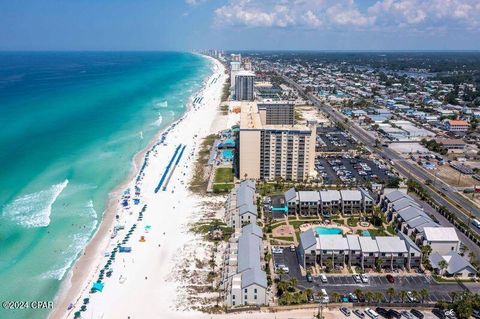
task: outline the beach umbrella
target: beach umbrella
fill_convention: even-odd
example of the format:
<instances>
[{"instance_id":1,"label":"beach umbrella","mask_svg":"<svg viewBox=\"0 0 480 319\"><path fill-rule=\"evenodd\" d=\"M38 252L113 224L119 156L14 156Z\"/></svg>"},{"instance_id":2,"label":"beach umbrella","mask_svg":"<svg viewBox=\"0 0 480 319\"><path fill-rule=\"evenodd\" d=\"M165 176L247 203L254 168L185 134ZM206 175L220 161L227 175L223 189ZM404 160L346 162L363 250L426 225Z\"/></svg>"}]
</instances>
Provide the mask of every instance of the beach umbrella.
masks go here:
<instances>
[{"instance_id":1,"label":"beach umbrella","mask_svg":"<svg viewBox=\"0 0 480 319\"><path fill-rule=\"evenodd\" d=\"M74 318L80 318L81 317L81 313L82 312L78 311L74 313Z\"/></svg>"},{"instance_id":2,"label":"beach umbrella","mask_svg":"<svg viewBox=\"0 0 480 319\"><path fill-rule=\"evenodd\" d=\"M87 307L84 305L82 305L80 309L80 311L86 311Z\"/></svg>"}]
</instances>

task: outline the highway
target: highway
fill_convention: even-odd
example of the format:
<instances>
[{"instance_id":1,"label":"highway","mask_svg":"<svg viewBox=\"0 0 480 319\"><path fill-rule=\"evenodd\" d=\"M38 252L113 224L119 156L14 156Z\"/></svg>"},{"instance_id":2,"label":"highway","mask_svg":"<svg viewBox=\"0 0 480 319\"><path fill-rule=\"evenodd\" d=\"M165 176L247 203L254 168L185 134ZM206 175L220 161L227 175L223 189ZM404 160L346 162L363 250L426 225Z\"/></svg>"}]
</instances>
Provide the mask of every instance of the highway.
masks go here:
<instances>
[{"instance_id":1,"label":"highway","mask_svg":"<svg viewBox=\"0 0 480 319\"><path fill-rule=\"evenodd\" d=\"M300 92L307 96L310 101L323 112L328 114L336 121L345 124L347 130L361 142L381 156L385 159L392 161L397 171L404 176L417 182L424 185L427 180L432 181L431 185L424 187L430 196L438 203L444 206L467 224L470 224L469 214L480 218L480 210L474 203L460 195L447 184L440 180L416 164L410 162L402 157L394 151L386 147L375 148L375 137L371 136L362 128L352 121L344 122L345 116L327 104L322 104L320 100L313 96L305 93L302 87L284 75L281 75L284 80L294 87ZM470 227L480 234L480 230L476 227Z\"/></svg>"}]
</instances>

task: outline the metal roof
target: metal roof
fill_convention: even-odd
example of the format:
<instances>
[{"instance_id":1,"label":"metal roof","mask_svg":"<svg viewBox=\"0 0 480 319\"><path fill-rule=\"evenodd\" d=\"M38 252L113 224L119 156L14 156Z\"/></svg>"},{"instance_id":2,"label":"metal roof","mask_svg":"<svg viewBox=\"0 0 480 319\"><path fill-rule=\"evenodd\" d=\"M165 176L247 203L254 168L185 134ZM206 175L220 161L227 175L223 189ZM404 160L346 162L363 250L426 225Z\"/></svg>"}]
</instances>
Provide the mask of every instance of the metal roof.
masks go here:
<instances>
[{"instance_id":1,"label":"metal roof","mask_svg":"<svg viewBox=\"0 0 480 319\"><path fill-rule=\"evenodd\" d=\"M319 202L320 200L320 196L318 192L316 191L299 191L298 193L299 201L302 202Z\"/></svg>"},{"instance_id":2,"label":"metal roof","mask_svg":"<svg viewBox=\"0 0 480 319\"><path fill-rule=\"evenodd\" d=\"M377 245L380 253L404 253L408 252L407 248L404 241L398 237L394 236L395 237L385 236L378 236L374 239L376 239Z\"/></svg>"},{"instance_id":3,"label":"metal roof","mask_svg":"<svg viewBox=\"0 0 480 319\"><path fill-rule=\"evenodd\" d=\"M266 274L263 270L257 269L248 269L241 274L241 285L242 289L243 289L253 284L256 284L262 287L267 288L267 279Z\"/></svg>"},{"instance_id":4,"label":"metal roof","mask_svg":"<svg viewBox=\"0 0 480 319\"><path fill-rule=\"evenodd\" d=\"M361 236L357 239L359 239L359 241L362 252L369 253L374 253L379 251L378 248L377 243L375 240L370 237Z\"/></svg>"},{"instance_id":5,"label":"metal roof","mask_svg":"<svg viewBox=\"0 0 480 319\"><path fill-rule=\"evenodd\" d=\"M446 271L450 274L454 274L462 271L467 268L471 273L476 273L475 268L464 258L455 252L452 251L447 254L442 256L437 252L433 252L429 257L430 263L434 269L439 269L439 263L443 260L447 261L447 265Z\"/></svg>"},{"instance_id":6,"label":"metal roof","mask_svg":"<svg viewBox=\"0 0 480 319\"><path fill-rule=\"evenodd\" d=\"M321 250L348 250L349 248L347 240L343 235L319 235L318 238Z\"/></svg>"},{"instance_id":7,"label":"metal roof","mask_svg":"<svg viewBox=\"0 0 480 319\"><path fill-rule=\"evenodd\" d=\"M302 247L303 250L306 250L312 247L316 246L317 240L316 242L316 237L313 229L311 228L304 232L300 233L300 243Z\"/></svg>"},{"instance_id":8,"label":"metal roof","mask_svg":"<svg viewBox=\"0 0 480 319\"><path fill-rule=\"evenodd\" d=\"M449 242L453 241L458 242L459 240L458 236L454 228L455 227L425 227L424 230L424 234L427 241Z\"/></svg>"},{"instance_id":9,"label":"metal roof","mask_svg":"<svg viewBox=\"0 0 480 319\"><path fill-rule=\"evenodd\" d=\"M297 193L295 189L295 188L292 187L284 193L285 200L288 202L293 200L297 198Z\"/></svg>"},{"instance_id":10,"label":"metal roof","mask_svg":"<svg viewBox=\"0 0 480 319\"><path fill-rule=\"evenodd\" d=\"M343 201L361 201L362 199L362 195L360 191L358 190L340 190L341 197Z\"/></svg>"},{"instance_id":11,"label":"metal roof","mask_svg":"<svg viewBox=\"0 0 480 319\"><path fill-rule=\"evenodd\" d=\"M358 236L354 235L346 235L347 240L348 244L350 250L359 250L361 249L359 241Z\"/></svg>"},{"instance_id":12,"label":"metal roof","mask_svg":"<svg viewBox=\"0 0 480 319\"><path fill-rule=\"evenodd\" d=\"M341 201L340 192L336 190L327 190L325 191L320 191L320 197L322 202Z\"/></svg>"}]
</instances>

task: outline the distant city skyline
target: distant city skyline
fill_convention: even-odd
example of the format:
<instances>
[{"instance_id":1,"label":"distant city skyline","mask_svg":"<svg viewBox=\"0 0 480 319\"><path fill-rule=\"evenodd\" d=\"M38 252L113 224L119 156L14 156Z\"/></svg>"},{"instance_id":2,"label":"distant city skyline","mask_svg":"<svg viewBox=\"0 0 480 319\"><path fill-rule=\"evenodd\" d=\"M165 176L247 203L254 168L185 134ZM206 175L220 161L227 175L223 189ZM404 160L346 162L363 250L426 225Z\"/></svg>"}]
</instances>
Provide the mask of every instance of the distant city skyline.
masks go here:
<instances>
[{"instance_id":1,"label":"distant city skyline","mask_svg":"<svg viewBox=\"0 0 480 319\"><path fill-rule=\"evenodd\" d=\"M96 1L23 0L19 1L0 1L0 50L181 50L217 48L228 50L321 50L334 51L445 50L480 50L480 2L473 0L364 0L195 0L162 1L158 0L116 1Z\"/></svg>"}]
</instances>

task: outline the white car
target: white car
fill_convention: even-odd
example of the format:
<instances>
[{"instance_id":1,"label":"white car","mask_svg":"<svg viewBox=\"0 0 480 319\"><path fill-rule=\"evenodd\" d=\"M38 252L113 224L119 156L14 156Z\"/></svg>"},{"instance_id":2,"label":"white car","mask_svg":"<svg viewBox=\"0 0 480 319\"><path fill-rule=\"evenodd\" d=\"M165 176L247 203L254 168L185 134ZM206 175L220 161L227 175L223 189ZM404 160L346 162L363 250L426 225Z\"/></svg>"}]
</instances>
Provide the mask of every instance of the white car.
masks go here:
<instances>
[{"instance_id":1,"label":"white car","mask_svg":"<svg viewBox=\"0 0 480 319\"><path fill-rule=\"evenodd\" d=\"M410 291L407 292L407 297L410 303L411 302L417 302L418 300L414 297L412 292Z\"/></svg>"},{"instance_id":2,"label":"white car","mask_svg":"<svg viewBox=\"0 0 480 319\"><path fill-rule=\"evenodd\" d=\"M369 317L373 319L377 319L379 317L378 313L376 313L373 309L369 308L365 308L365 312Z\"/></svg>"},{"instance_id":3,"label":"white car","mask_svg":"<svg viewBox=\"0 0 480 319\"><path fill-rule=\"evenodd\" d=\"M369 281L369 279L367 275L363 274L361 274L361 281L364 283L368 283Z\"/></svg>"},{"instance_id":4,"label":"white car","mask_svg":"<svg viewBox=\"0 0 480 319\"><path fill-rule=\"evenodd\" d=\"M355 274L354 276L353 274L353 278L356 283L361 283L362 281L362 280L359 275Z\"/></svg>"},{"instance_id":5,"label":"white car","mask_svg":"<svg viewBox=\"0 0 480 319\"><path fill-rule=\"evenodd\" d=\"M275 254L281 254L283 253L283 249L279 247L273 246L272 247L272 253Z\"/></svg>"},{"instance_id":6,"label":"white car","mask_svg":"<svg viewBox=\"0 0 480 319\"><path fill-rule=\"evenodd\" d=\"M327 278L325 274L321 274L320 277L320 278L322 282L323 283L327 283L328 282Z\"/></svg>"}]
</instances>

